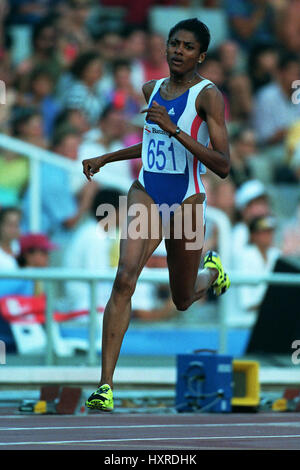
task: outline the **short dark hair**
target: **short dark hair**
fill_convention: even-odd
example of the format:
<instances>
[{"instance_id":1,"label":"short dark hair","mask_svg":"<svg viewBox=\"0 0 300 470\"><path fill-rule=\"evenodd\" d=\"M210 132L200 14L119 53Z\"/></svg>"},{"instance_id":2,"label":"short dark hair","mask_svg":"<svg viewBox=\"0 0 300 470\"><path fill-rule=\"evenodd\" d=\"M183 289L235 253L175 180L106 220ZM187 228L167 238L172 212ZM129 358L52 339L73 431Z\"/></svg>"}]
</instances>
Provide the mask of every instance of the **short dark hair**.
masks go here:
<instances>
[{"instance_id":1,"label":"short dark hair","mask_svg":"<svg viewBox=\"0 0 300 470\"><path fill-rule=\"evenodd\" d=\"M50 16L47 16L33 26L32 35L32 42L35 47L36 43L40 36L43 31L48 28L55 27L55 23L54 18Z\"/></svg>"},{"instance_id":2,"label":"short dark hair","mask_svg":"<svg viewBox=\"0 0 300 470\"><path fill-rule=\"evenodd\" d=\"M17 137L20 136L21 132L21 126L26 123L34 116L41 116L41 112L36 108L32 107L28 107L16 106L12 113L11 125L12 135Z\"/></svg>"},{"instance_id":3,"label":"short dark hair","mask_svg":"<svg viewBox=\"0 0 300 470\"><path fill-rule=\"evenodd\" d=\"M96 60L100 60L101 62L101 56L97 52L93 50L89 50L89 51L84 52L78 56L72 64L70 70L71 74L78 79L80 79L83 75L86 68L88 67L90 63L95 61Z\"/></svg>"},{"instance_id":4,"label":"short dark hair","mask_svg":"<svg viewBox=\"0 0 300 470\"><path fill-rule=\"evenodd\" d=\"M112 112L118 111L114 105L115 104L109 103L108 103L101 112L99 119L99 122L106 119Z\"/></svg>"},{"instance_id":5,"label":"short dark hair","mask_svg":"<svg viewBox=\"0 0 300 470\"><path fill-rule=\"evenodd\" d=\"M55 132L52 138L51 144L51 148L54 149L58 147L68 136L73 135L78 136L78 130L69 124L67 122L65 125L63 124L55 130Z\"/></svg>"},{"instance_id":6,"label":"short dark hair","mask_svg":"<svg viewBox=\"0 0 300 470\"><path fill-rule=\"evenodd\" d=\"M279 60L278 66L279 70L284 70L291 64L296 63L300 64L299 57L295 53L283 51L280 51Z\"/></svg>"},{"instance_id":7,"label":"short dark hair","mask_svg":"<svg viewBox=\"0 0 300 470\"><path fill-rule=\"evenodd\" d=\"M200 51L205 53L208 49L209 45L211 36L210 37L210 32L207 26L202 22L196 18L191 19L183 20L179 22L173 27L171 29L169 33L168 42L172 36L179 30L184 30L192 32L195 36L197 40L200 44Z\"/></svg>"}]
</instances>

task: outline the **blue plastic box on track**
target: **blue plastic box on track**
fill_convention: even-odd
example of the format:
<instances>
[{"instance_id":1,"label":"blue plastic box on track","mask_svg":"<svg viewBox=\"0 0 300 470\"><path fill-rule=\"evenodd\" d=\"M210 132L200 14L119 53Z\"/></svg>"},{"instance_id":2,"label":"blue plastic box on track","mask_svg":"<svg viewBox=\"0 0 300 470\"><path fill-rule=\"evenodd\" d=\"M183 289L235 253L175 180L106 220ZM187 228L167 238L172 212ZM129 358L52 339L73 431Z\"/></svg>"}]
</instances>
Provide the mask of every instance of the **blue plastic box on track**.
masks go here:
<instances>
[{"instance_id":1,"label":"blue plastic box on track","mask_svg":"<svg viewBox=\"0 0 300 470\"><path fill-rule=\"evenodd\" d=\"M176 356L177 371L175 406L178 412L232 412L231 402L233 393L233 375L232 356L220 355L213 352L196 352L191 354L181 354Z\"/></svg>"}]
</instances>

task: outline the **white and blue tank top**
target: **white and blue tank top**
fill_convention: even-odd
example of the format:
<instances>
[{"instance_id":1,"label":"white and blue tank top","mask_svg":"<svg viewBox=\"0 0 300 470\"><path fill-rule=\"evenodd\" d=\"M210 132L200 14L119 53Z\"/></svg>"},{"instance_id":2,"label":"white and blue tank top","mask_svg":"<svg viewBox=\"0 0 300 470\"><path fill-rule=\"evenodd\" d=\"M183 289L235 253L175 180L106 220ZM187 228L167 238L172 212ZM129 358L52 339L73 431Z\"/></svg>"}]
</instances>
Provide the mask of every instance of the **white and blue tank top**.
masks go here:
<instances>
[{"instance_id":1,"label":"white and blue tank top","mask_svg":"<svg viewBox=\"0 0 300 470\"><path fill-rule=\"evenodd\" d=\"M142 159L143 165L139 175L139 181L157 205L165 203L170 206L175 203L180 204L192 194L206 193L200 176L206 172L205 166L175 138L170 136L156 124L145 117L145 123L143 132ZM173 123L200 143L207 147L209 143L209 137L207 125L198 114L196 108L196 99L200 92L207 86L213 83L205 79L188 89L181 95L171 100L163 99L160 93L160 87L166 78L157 80L149 100L149 108L154 100L159 104L165 107Z\"/></svg>"}]
</instances>

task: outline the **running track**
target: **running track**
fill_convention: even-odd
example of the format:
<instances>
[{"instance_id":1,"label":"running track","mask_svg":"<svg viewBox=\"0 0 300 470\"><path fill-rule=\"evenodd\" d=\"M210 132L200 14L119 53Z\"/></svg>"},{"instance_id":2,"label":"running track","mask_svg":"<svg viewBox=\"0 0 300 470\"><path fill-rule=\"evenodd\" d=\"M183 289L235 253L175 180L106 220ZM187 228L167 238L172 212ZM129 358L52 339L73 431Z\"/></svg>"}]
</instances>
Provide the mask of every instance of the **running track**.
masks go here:
<instances>
[{"instance_id":1,"label":"running track","mask_svg":"<svg viewBox=\"0 0 300 470\"><path fill-rule=\"evenodd\" d=\"M208 449L229 450L300 450L300 413L276 413L272 412L248 414L157 414L117 412L110 414L96 413L77 415L26 415L17 413L15 409L1 409L0 410L0 450L120 450L124 451L137 450L176 450L186 451Z\"/></svg>"}]
</instances>

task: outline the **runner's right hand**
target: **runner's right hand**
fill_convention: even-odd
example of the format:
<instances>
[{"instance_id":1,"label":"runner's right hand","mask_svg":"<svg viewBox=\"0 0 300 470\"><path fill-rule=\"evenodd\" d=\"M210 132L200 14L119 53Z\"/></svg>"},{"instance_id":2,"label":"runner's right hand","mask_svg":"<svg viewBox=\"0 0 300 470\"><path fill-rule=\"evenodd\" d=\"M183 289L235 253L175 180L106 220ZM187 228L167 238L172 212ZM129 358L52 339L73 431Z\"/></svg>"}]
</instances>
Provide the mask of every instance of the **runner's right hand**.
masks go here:
<instances>
[{"instance_id":1,"label":"runner's right hand","mask_svg":"<svg viewBox=\"0 0 300 470\"><path fill-rule=\"evenodd\" d=\"M101 157L96 157L94 158L86 159L82 161L83 168L83 172L88 180L91 181L91 177L95 174L99 172L100 168L105 164L102 160L101 162Z\"/></svg>"}]
</instances>

